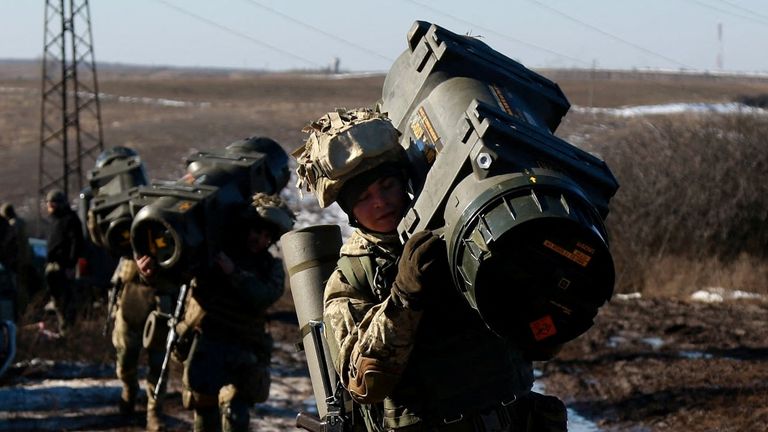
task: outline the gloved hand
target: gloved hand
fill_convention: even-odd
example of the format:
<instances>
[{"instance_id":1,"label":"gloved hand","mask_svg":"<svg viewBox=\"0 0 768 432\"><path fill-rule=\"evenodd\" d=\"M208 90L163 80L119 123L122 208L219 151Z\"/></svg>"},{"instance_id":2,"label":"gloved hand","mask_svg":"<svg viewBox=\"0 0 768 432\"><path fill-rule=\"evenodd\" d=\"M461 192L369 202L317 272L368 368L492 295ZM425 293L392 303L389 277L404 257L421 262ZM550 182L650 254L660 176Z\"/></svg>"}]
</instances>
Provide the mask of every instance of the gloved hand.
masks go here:
<instances>
[{"instance_id":1,"label":"gloved hand","mask_svg":"<svg viewBox=\"0 0 768 432\"><path fill-rule=\"evenodd\" d=\"M404 249L398 265L398 271L392 289L406 307L420 308L420 299L423 295L424 290L434 281L445 275L439 274L447 272L447 255L445 242L432 232L427 230L415 233L405 244Z\"/></svg>"}]
</instances>

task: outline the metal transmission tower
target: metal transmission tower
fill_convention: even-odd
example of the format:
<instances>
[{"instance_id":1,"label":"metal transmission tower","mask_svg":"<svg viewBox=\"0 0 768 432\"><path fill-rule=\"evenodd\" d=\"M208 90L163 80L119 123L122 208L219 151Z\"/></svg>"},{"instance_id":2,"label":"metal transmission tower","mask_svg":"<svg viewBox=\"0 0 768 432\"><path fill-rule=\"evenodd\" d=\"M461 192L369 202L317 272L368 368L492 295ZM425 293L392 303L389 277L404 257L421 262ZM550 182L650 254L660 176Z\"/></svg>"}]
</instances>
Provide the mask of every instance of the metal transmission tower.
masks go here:
<instances>
[{"instance_id":1,"label":"metal transmission tower","mask_svg":"<svg viewBox=\"0 0 768 432\"><path fill-rule=\"evenodd\" d=\"M95 63L94 58L88 0L46 0L44 50L42 69L42 96L39 163L39 194L43 195L50 189L59 188L69 197L73 188L79 192L83 187L83 164L86 159L93 161L103 149L102 125Z\"/></svg>"}]
</instances>

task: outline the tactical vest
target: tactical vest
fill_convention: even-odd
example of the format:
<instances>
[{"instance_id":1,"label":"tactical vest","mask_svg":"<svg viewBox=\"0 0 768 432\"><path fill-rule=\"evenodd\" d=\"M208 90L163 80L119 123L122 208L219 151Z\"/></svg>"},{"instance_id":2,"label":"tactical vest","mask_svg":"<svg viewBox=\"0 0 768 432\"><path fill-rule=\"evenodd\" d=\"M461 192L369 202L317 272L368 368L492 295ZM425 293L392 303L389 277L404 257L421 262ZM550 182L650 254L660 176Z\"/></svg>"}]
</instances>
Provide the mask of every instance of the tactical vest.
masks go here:
<instances>
[{"instance_id":1,"label":"tactical vest","mask_svg":"<svg viewBox=\"0 0 768 432\"><path fill-rule=\"evenodd\" d=\"M266 308L260 309L231 295L233 288L229 279L224 278L218 279L210 276L205 278L194 278L192 285L192 290L187 302L184 320L188 326L200 328L203 332L211 332L224 339L238 341L258 346L270 336L266 332ZM244 261L237 262L242 268L261 274L271 271L274 260L269 254L265 254L256 262L248 263Z\"/></svg>"},{"instance_id":2,"label":"tactical vest","mask_svg":"<svg viewBox=\"0 0 768 432\"><path fill-rule=\"evenodd\" d=\"M532 364L522 358L521 353L489 331L479 317L447 279L445 283L430 288L441 295L433 293L427 299L413 350L399 384L391 395L379 404L359 406L369 430L386 430L400 428L423 422L427 425L438 425L450 420L468 416L483 410L497 408L529 392L533 382ZM348 282L358 289L371 291L380 302L387 298L397 270L396 261L374 254L355 256L341 255L338 265Z\"/></svg>"}]
</instances>

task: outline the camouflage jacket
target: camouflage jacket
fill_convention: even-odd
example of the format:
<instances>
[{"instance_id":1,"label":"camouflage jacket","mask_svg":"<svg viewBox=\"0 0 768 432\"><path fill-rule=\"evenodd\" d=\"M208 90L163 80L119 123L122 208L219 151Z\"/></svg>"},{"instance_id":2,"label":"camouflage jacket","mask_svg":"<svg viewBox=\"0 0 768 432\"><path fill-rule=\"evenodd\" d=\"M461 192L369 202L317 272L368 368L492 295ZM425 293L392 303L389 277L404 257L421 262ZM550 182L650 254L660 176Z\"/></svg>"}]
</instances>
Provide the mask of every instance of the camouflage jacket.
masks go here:
<instances>
[{"instance_id":1,"label":"camouflage jacket","mask_svg":"<svg viewBox=\"0 0 768 432\"><path fill-rule=\"evenodd\" d=\"M327 325L336 369L353 398L374 413L372 417L379 427L394 429L422 422L435 422L495 407L529 391L533 383L532 364L522 358L522 353L490 332L479 317L454 287L447 274L445 281L427 288L423 311L407 309L389 291L397 270L396 262L402 249L398 240L389 236L376 236L357 230L341 249L342 258L372 257L376 267L374 285L354 286L338 267L329 279L324 294L324 319Z\"/></svg>"}]
</instances>

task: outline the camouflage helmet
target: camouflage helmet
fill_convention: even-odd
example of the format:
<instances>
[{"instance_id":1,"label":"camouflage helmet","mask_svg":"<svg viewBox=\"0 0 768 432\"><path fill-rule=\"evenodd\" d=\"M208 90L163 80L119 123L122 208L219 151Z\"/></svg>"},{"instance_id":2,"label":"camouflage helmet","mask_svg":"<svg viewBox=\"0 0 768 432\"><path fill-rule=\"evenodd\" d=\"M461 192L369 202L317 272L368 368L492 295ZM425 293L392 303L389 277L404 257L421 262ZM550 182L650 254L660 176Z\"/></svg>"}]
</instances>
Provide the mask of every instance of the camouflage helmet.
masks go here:
<instances>
[{"instance_id":1,"label":"camouflage helmet","mask_svg":"<svg viewBox=\"0 0 768 432\"><path fill-rule=\"evenodd\" d=\"M293 228L295 217L293 213L278 195L271 195L259 192L253 195L251 204L246 212L245 219L255 221L262 223L267 223L270 227L274 229L274 239L276 239Z\"/></svg>"},{"instance_id":2,"label":"camouflage helmet","mask_svg":"<svg viewBox=\"0 0 768 432\"><path fill-rule=\"evenodd\" d=\"M297 187L314 193L321 207L326 207L336 201L340 191L347 181L384 163L404 161L405 154L399 143L400 134L385 114L364 107L351 110L341 109L328 113L302 130L310 134L305 144L294 151L292 155L297 161Z\"/></svg>"}]
</instances>

